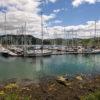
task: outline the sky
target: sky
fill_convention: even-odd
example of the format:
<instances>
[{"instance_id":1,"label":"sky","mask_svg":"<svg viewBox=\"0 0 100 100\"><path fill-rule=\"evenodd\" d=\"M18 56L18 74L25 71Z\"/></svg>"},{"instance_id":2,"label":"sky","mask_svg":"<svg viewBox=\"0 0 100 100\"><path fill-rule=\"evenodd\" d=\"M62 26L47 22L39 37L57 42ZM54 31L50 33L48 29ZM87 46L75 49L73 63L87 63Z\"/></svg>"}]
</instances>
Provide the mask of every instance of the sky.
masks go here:
<instances>
[{"instance_id":1,"label":"sky","mask_svg":"<svg viewBox=\"0 0 100 100\"><path fill-rule=\"evenodd\" d=\"M68 34L72 35L72 31L76 31L75 32L77 31L78 36L90 36L91 33L94 35L95 22L96 20L96 28L99 29L100 29L100 0L0 0L0 34L32 34L32 35L37 37L41 37L41 12L42 12L44 32L44 38L53 37L55 36L52 34L57 34L55 35L65 37L67 33ZM91 32L84 32L81 30L85 30L83 29L91 29ZM26 33L24 32L25 30L25 22L26 24ZM6 23L5 20L5 12L6 14ZM99 31L97 33L99 36ZM70 33L67 32L71 31ZM6 28L6 33L5 31Z\"/></svg>"}]
</instances>

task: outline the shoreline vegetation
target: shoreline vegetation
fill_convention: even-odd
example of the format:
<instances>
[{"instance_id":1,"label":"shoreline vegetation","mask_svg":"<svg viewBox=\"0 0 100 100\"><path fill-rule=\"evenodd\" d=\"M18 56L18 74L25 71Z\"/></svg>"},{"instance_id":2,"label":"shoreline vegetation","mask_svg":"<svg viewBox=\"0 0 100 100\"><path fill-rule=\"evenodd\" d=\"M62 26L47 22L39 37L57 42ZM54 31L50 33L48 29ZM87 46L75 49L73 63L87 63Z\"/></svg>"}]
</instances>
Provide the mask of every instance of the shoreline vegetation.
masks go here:
<instances>
[{"instance_id":1,"label":"shoreline vegetation","mask_svg":"<svg viewBox=\"0 0 100 100\"><path fill-rule=\"evenodd\" d=\"M50 77L49 76L44 78L40 78L39 80L40 80L39 82L35 82L31 80L27 79L19 81L19 82L15 79L11 79L7 81L3 82L0 83L0 100L100 100L100 75L98 75L90 77L90 76L77 75L73 77L64 76Z\"/></svg>"},{"instance_id":2,"label":"shoreline vegetation","mask_svg":"<svg viewBox=\"0 0 100 100\"><path fill-rule=\"evenodd\" d=\"M57 45L63 45L61 44L66 45L67 45L67 44L71 46L73 43L74 46L79 45L81 45L85 47L97 47L95 46L100 47L100 44L98 40L100 40L100 38L99 37L95 37L95 39L93 38L86 38L84 39L80 38L66 39L61 38L49 39L44 39L43 42L44 45L51 45L55 43ZM22 45L24 42L27 46L27 44L30 45L28 44L33 45L40 44L41 45L42 40L39 38L37 38L31 35L26 35L20 34L22 35L16 35L9 34L5 35L1 35L0 38L0 43L3 45Z\"/></svg>"}]
</instances>

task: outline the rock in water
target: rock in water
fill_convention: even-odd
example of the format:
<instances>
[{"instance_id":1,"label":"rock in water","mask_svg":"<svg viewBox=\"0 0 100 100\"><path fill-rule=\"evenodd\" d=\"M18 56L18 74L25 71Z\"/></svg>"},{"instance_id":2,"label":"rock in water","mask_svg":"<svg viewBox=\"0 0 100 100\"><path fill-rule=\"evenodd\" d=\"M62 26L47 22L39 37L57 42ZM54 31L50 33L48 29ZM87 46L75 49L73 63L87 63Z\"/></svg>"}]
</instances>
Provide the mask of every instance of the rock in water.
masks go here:
<instances>
[{"instance_id":1,"label":"rock in water","mask_svg":"<svg viewBox=\"0 0 100 100\"><path fill-rule=\"evenodd\" d=\"M57 82L65 86L69 85L66 80L67 79L62 76L58 76L60 77L57 77Z\"/></svg>"},{"instance_id":2,"label":"rock in water","mask_svg":"<svg viewBox=\"0 0 100 100\"><path fill-rule=\"evenodd\" d=\"M77 76L76 79L82 81L83 79L81 76Z\"/></svg>"},{"instance_id":3,"label":"rock in water","mask_svg":"<svg viewBox=\"0 0 100 100\"><path fill-rule=\"evenodd\" d=\"M66 78L62 77L64 76L61 76L57 77L57 80L60 81L66 81Z\"/></svg>"}]
</instances>

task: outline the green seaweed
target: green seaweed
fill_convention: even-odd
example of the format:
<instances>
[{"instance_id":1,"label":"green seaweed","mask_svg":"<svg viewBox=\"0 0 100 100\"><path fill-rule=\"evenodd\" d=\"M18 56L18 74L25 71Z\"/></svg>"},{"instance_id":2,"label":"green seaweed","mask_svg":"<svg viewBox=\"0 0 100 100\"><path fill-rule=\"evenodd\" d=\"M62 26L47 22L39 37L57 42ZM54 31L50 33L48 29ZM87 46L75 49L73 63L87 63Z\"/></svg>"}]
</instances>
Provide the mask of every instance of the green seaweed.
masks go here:
<instances>
[{"instance_id":1,"label":"green seaweed","mask_svg":"<svg viewBox=\"0 0 100 100\"><path fill-rule=\"evenodd\" d=\"M100 100L100 91L97 91L88 95L83 96L82 95L81 100Z\"/></svg>"}]
</instances>

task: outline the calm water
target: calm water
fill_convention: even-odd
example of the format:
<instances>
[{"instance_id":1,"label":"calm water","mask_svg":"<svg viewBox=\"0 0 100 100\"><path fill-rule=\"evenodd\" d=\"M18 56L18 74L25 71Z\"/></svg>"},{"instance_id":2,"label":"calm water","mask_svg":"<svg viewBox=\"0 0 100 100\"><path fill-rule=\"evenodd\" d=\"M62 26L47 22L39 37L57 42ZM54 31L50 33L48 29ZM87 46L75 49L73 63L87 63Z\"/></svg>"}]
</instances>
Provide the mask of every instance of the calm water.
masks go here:
<instances>
[{"instance_id":1,"label":"calm water","mask_svg":"<svg viewBox=\"0 0 100 100\"><path fill-rule=\"evenodd\" d=\"M38 58L7 58L0 57L0 80L5 80L13 78L22 79L33 79L33 80L37 79L42 76L49 76L47 75L51 76L67 74L71 74L73 75L81 73L86 74L88 73L89 74L93 73L96 74L100 72L100 55L91 55L87 56L81 55L59 55L54 56L41 58L38 57Z\"/></svg>"}]
</instances>

